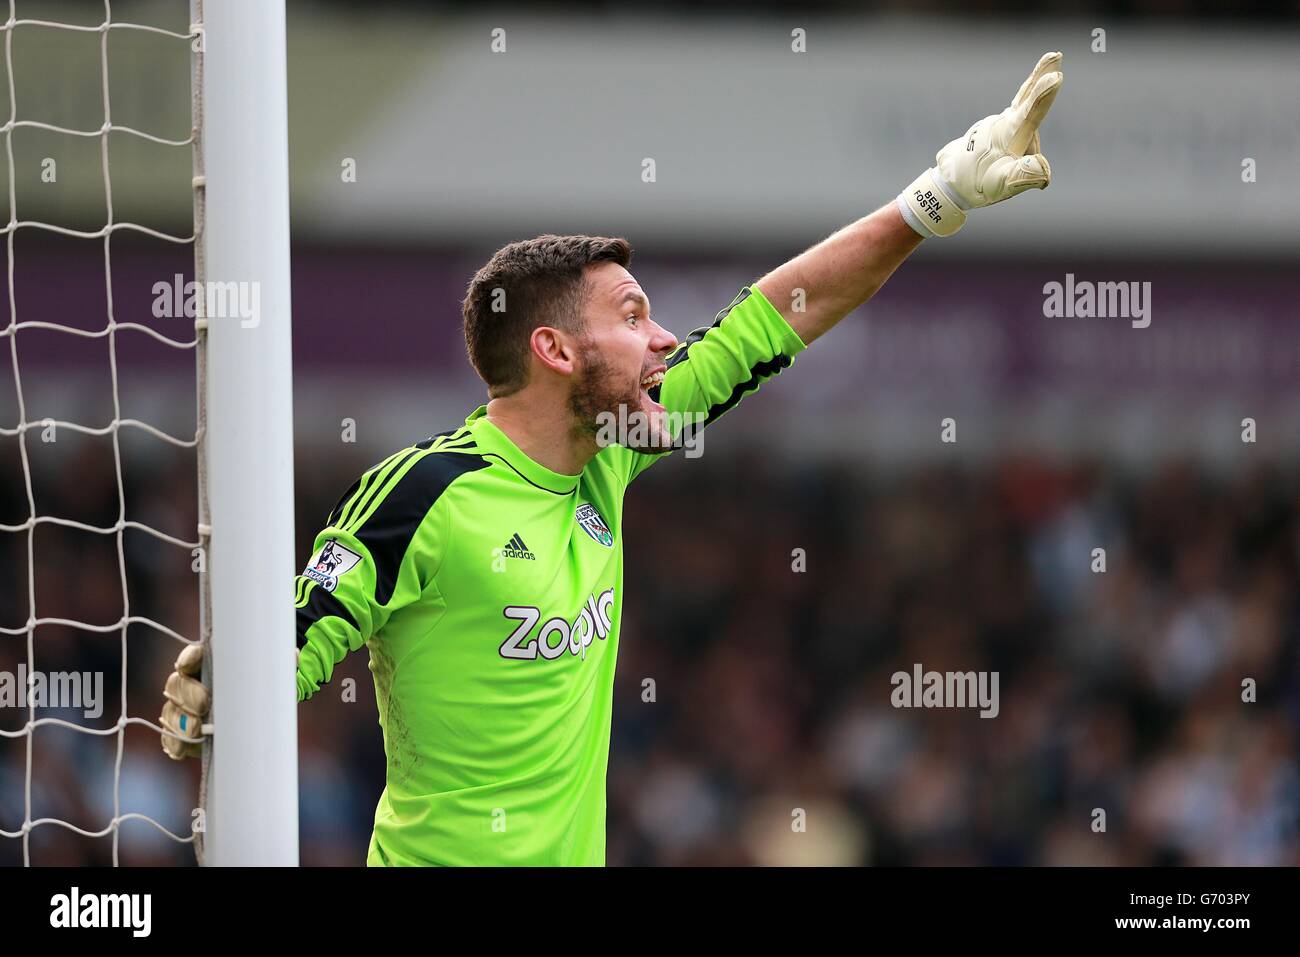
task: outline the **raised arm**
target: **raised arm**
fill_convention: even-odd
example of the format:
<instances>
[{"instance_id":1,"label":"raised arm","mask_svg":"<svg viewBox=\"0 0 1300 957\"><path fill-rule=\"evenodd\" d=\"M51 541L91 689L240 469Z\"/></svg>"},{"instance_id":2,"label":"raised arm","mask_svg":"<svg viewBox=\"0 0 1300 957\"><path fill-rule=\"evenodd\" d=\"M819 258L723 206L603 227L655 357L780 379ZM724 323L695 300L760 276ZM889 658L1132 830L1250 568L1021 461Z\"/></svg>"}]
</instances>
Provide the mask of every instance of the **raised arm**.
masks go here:
<instances>
[{"instance_id":1,"label":"raised arm","mask_svg":"<svg viewBox=\"0 0 1300 957\"><path fill-rule=\"evenodd\" d=\"M1038 128L1051 106L1062 83L1061 53L1044 53L1007 108L976 123L964 135L948 143L936 156L936 165L923 173L891 204L851 224L764 276L756 285L807 345L872 296L925 237L953 235L964 224L968 210L998 203L1030 188L1045 189L1051 178L1050 166L1041 152Z\"/></svg>"},{"instance_id":2,"label":"raised arm","mask_svg":"<svg viewBox=\"0 0 1300 957\"><path fill-rule=\"evenodd\" d=\"M789 323L804 343L809 345L874 294L924 238L905 222L896 205L892 203L843 228L808 250L783 264L759 280L756 285Z\"/></svg>"}]
</instances>

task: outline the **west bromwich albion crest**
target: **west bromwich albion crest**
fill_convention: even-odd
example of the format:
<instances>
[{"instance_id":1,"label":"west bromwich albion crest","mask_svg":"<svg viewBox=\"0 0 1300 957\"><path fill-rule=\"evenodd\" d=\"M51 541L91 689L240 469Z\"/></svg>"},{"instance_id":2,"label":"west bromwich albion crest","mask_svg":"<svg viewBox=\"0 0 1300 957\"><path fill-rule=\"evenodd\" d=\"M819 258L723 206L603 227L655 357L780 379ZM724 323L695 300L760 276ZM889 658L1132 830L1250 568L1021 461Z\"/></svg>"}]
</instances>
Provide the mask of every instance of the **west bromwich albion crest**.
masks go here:
<instances>
[{"instance_id":1,"label":"west bromwich albion crest","mask_svg":"<svg viewBox=\"0 0 1300 957\"><path fill-rule=\"evenodd\" d=\"M575 516L576 520L586 533L596 541L607 547L612 547L614 540L614 535L603 518L593 505L583 504L577 508Z\"/></svg>"}]
</instances>

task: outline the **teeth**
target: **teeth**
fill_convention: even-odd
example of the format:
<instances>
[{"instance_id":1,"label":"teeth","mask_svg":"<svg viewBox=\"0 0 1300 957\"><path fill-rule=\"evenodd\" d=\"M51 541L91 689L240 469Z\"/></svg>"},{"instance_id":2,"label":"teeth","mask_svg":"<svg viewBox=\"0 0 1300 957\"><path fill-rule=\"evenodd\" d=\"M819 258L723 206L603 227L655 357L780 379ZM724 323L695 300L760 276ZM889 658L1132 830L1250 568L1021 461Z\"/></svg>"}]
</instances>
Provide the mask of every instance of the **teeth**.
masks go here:
<instances>
[{"instance_id":1,"label":"teeth","mask_svg":"<svg viewBox=\"0 0 1300 957\"><path fill-rule=\"evenodd\" d=\"M641 385L646 388L652 388L661 385L664 379L664 373L661 371L650 375L641 380Z\"/></svg>"}]
</instances>

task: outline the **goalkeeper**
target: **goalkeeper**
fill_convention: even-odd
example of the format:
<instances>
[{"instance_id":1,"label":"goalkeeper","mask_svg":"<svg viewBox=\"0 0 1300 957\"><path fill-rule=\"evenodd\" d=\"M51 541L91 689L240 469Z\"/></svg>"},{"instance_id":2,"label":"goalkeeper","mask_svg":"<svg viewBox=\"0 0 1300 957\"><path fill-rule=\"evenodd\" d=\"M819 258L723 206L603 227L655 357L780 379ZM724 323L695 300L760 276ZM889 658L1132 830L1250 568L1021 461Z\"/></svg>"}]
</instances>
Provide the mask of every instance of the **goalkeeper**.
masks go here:
<instances>
[{"instance_id":1,"label":"goalkeeper","mask_svg":"<svg viewBox=\"0 0 1300 957\"><path fill-rule=\"evenodd\" d=\"M463 305L467 351L490 396L461 426L397 452L362 475L337 502L296 585L299 701L314 695L347 653L368 645L387 759L386 786L378 801L367 859L371 865L603 865L605 858L605 789L614 678L623 602L623 495L628 484L684 436L685 426L713 423L874 294L924 238L957 233L971 211L1049 185L1051 173L1037 133L1062 83L1060 53L1044 54L1007 109L976 122L893 202L842 229L747 287L712 322L680 343L651 317L648 297L627 269L632 250L623 239L545 235L500 249L470 282ZM197 751L208 700L198 679L200 655L185 650L166 688L163 746L175 758ZM608 441L610 421L644 426Z\"/></svg>"}]
</instances>

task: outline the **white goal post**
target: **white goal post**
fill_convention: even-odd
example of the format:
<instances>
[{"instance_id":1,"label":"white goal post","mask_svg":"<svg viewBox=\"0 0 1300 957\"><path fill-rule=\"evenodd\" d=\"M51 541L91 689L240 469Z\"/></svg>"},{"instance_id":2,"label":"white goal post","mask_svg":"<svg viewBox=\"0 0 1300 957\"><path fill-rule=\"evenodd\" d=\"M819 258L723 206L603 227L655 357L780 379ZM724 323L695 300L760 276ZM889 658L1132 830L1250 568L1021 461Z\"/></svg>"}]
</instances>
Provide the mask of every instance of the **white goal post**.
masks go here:
<instances>
[{"instance_id":1,"label":"white goal post","mask_svg":"<svg viewBox=\"0 0 1300 957\"><path fill-rule=\"evenodd\" d=\"M193 0L192 14L203 44L195 60L195 187L196 277L200 284L249 284L259 308L254 319L206 316L206 339L200 328L199 370L201 455L201 534L209 543L203 632L211 652L206 671L213 691L212 734L205 747L207 813L202 858L204 865L298 865L297 741L293 604L289 592L294 566L293 475L285 6L282 0Z\"/></svg>"}]
</instances>

